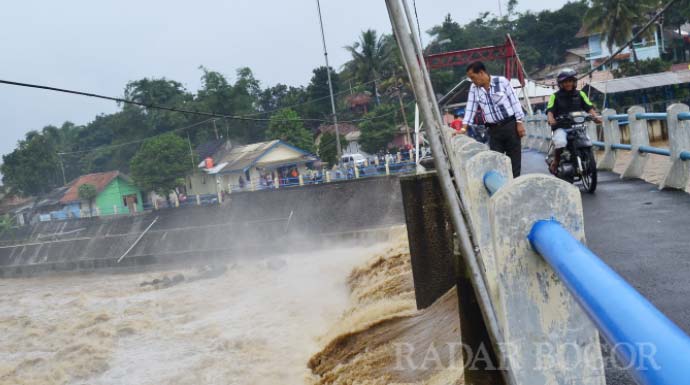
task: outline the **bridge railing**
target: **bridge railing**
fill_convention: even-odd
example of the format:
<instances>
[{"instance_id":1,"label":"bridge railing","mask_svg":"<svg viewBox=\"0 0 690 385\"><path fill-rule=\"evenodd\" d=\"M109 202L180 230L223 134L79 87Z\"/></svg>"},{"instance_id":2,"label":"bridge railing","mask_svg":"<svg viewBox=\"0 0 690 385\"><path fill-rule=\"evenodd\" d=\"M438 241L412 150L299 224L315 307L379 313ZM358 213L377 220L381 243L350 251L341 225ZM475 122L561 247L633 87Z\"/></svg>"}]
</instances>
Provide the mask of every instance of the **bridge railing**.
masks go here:
<instances>
[{"instance_id":1,"label":"bridge railing","mask_svg":"<svg viewBox=\"0 0 690 385\"><path fill-rule=\"evenodd\" d=\"M667 169L663 178L659 184L659 188L685 189L690 179L690 114L689 107L684 104L674 104L669 106L666 112L646 112L642 106L631 106L625 114L619 113L612 109L606 109L602 111L603 121L602 127L603 135L603 141L598 140L597 129L594 123L589 122L588 133L595 147L604 151L603 157L598 161L598 168L602 170L613 170L617 160L619 151L630 151L632 155L627 163L621 176L625 178L641 178L646 168L649 153L669 157L671 162ZM547 152L550 144L551 130L546 120L546 116L540 113L529 117L526 124L527 134L524 146L543 152ZM650 143L648 121L665 121L668 127L669 135L669 148L652 147ZM621 143L620 122L628 122L630 134L630 143Z\"/></svg>"},{"instance_id":2,"label":"bridge railing","mask_svg":"<svg viewBox=\"0 0 690 385\"><path fill-rule=\"evenodd\" d=\"M586 247L581 196L577 187L549 175L535 174L512 178L510 159L465 136L456 136L451 141L453 149L449 156L457 175L456 184L464 200L495 311L498 316L512 367L511 371L517 384L540 384L563 383L576 378L583 384L605 384L603 359L599 345L599 335L603 336L620 362L640 384L677 384L690 377L690 365L686 365L690 352L690 338L685 333ZM543 131L543 127L530 127L533 142Z\"/></svg>"}]
</instances>

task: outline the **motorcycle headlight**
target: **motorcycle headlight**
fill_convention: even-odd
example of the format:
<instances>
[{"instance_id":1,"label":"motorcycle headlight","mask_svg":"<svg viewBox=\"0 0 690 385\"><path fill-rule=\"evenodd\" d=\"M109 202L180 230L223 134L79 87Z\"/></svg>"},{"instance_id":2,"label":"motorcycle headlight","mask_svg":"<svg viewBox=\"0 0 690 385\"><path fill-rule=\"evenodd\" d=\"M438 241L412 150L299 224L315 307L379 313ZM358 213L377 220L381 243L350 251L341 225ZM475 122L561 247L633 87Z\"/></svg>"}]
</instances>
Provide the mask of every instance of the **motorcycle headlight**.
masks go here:
<instances>
[{"instance_id":1,"label":"motorcycle headlight","mask_svg":"<svg viewBox=\"0 0 690 385\"><path fill-rule=\"evenodd\" d=\"M585 117L581 116L575 116L577 117L573 117L573 122L579 124L584 123L585 121Z\"/></svg>"}]
</instances>

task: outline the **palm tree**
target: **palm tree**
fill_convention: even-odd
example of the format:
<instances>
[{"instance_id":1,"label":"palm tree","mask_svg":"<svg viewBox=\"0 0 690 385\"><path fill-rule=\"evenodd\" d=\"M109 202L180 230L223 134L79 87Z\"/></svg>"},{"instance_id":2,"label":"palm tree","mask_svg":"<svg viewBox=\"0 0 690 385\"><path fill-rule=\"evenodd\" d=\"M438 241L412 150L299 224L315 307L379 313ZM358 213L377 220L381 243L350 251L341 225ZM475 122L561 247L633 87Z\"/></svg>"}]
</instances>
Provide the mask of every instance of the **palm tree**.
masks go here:
<instances>
[{"instance_id":1,"label":"palm tree","mask_svg":"<svg viewBox=\"0 0 690 385\"><path fill-rule=\"evenodd\" d=\"M358 80L364 83L373 82L373 94L378 103L378 96L377 85L379 77L383 75L387 70L391 62L393 48L395 44L392 40L392 36L388 35L383 35L379 36L375 30L370 29L362 32L359 40L352 45L344 47L352 56L352 60L345 65Z\"/></svg>"},{"instance_id":2,"label":"palm tree","mask_svg":"<svg viewBox=\"0 0 690 385\"><path fill-rule=\"evenodd\" d=\"M633 28L638 25L641 25L647 22L647 16L654 8L654 1L646 0L593 0L592 5L585 15L584 20L584 24L587 29L591 31L603 31L602 35L605 37L608 49L611 51L614 45L621 46L627 43L633 55L633 59L638 72L640 71L637 55L633 42L629 40L633 33Z\"/></svg>"},{"instance_id":3,"label":"palm tree","mask_svg":"<svg viewBox=\"0 0 690 385\"><path fill-rule=\"evenodd\" d=\"M97 197L98 193L96 188L94 185L86 183L78 187L78 194L79 198L88 202L89 206L89 216L93 216L93 200Z\"/></svg>"}]
</instances>

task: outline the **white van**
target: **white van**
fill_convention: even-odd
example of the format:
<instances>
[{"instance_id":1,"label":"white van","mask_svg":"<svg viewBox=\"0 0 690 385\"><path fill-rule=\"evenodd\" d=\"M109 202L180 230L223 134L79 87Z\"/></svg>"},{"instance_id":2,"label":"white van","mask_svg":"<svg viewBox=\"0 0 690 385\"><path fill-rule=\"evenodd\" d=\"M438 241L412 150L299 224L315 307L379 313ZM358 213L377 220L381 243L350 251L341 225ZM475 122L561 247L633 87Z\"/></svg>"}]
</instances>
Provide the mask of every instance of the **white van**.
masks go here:
<instances>
[{"instance_id":1,"label":"white van","mask_svg":"<svg viewBox=\"0 0 690 385\"><path fill-rule=\"evenodd\" d=\"M351 154L343 155L341 158L341 162L343 166L351 166L353 165L362 166L366 163L366 159L363 154L356 153L355 154Z\"/></svg>"}]
</instances>

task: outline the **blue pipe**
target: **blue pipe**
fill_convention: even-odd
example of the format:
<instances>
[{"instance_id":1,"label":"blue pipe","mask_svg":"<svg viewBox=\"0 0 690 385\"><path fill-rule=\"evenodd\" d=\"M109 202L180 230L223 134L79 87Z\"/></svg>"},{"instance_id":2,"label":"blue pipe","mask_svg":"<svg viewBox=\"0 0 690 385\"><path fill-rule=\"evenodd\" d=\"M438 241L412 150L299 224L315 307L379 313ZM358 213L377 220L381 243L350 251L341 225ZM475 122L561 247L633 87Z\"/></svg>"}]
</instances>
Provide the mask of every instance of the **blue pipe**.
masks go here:
<instances>
[{"instance_id":1,"label":"blue pipe","mask_svg":"<svg viewBox=\"0 0 690 385\"><path fill-rule=\"evenodd\" d=\"M611 148L613 149L622 150L628 150L628 151L632 150L632 145L628 144L623 144L617 143L619 144L611 144Z\"/></svg>"},{"instance_id":2,"label":"blue pipe","mask_svg":"<svg viewBox=\"0 0 690 385\"><path fill-rule=\"evenodd\" d=\"M671 156L671 153L669 149L666 149L649 146L639 146L639 150L637 150L641 153L649 153L666 156Z\"/></svg>"},{"instance_id":3,"label":"blue pipe","mask_svg":"<svg viewBox=\"0 0 690 385\"><path fill-rule=\"evenodd\" d=\"M678 113L677 118L679 120L690 120L690 112L680 112L682 113Z\"/></svg>"},{"instance_id":4,"label":"blue pipe","mask_svg":"<svg viewBox=\"0 0 690 385\"><path fill-rule=\"evenodd\" d=\"M555 220L543 220L535 223L528 237L533 247L550 265L564 283L606 340L614 347L619 347L615 350L624 367L629 369L639 384L650 385L674 385L688 382L690 378L690 338L676 325L586 247L578 241Z\"/></svg>"},{"instance_id":5,"label":"blue pipe","mask_svg":"<svg viewBox=\"0 0 690 385\"><path fill-rule=\"evenodd\" d=\"M612 115L608 115L606 118L610 121L614 120L618 120L627 119L629 115L625 114L614 114Z\"/></svg>"},{"instance_id":6,"label":"blue pipe","mask_svg":"<svg viewBox=\"0 0 690 385\"><path fill-rule=\"evenodd\" d=\"M690 160L690 151L682 151L679 155L681 160L686 161Z\"/></svg>"},{"instance_id":7,"label":"blue pipe","mask_svg":"<svg viewBox=\"0 0 690 385\"><path fill-rule=\"evenodd\" d=\"M506 178L501 174L495 170L491 170L484 174L483 181L485 186L490 196L497 192L506 182Z\"/></svg>"},{"instance_id":8,"label":"blue pipe","mask_svg":"<svg viewBox=\"0 0 690 385\"><path fill-rule=\"evenodd\" d=\"M634 116L639 120L663 120L667 119L667 113L638 113Z\"/></svg>"},{"instance_id":9,"label":"blue pipe","mask_svg":"<svg viewBox=\"0 0 690 385\"><path fill-rule=\"evenodd\" d=\"M593 146L599 147L602 148L606 148L606 146L604 142L598 141L592 141Z\"/></svg>"}]
</instances>

